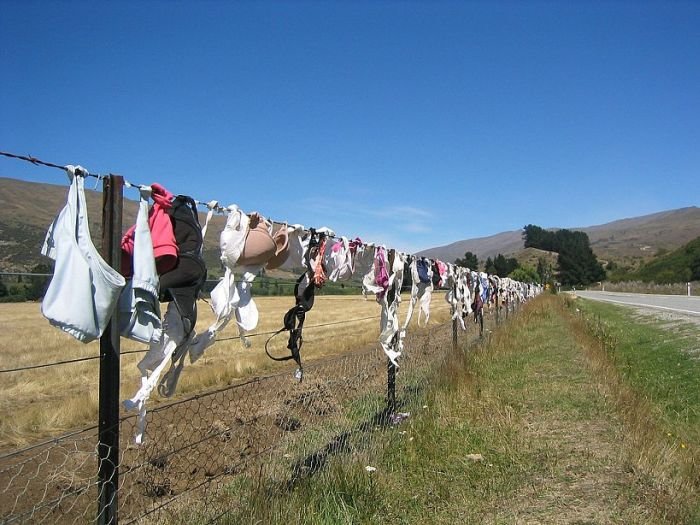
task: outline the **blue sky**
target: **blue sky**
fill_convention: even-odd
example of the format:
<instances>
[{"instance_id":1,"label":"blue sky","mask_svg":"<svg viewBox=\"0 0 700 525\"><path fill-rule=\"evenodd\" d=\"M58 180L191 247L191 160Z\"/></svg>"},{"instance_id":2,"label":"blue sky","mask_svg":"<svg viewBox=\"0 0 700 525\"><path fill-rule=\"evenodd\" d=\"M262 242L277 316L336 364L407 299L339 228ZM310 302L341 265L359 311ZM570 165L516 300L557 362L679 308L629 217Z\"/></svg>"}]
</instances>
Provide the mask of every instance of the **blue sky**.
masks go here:
<instances>
[{"instance_id":1,"label":"blue sky","mask_svg":"<svg viewBox=\"0 0 700 525\"><path fill-rule=\"evenodd\" d=\"M116 172L138 183L161 182L173 192L238 204L242 209L309 226L330 226L340 233L410 251L520 228L526 223L564 227L585 226L631 216L698 204L700 182L700 2L32 2L3 0L0 18L0 150L33 155L51 162L81 164L94 172ZM0 157L0 175L41 182L63 183L60 173Z\"/></svg>"}]
</instances>

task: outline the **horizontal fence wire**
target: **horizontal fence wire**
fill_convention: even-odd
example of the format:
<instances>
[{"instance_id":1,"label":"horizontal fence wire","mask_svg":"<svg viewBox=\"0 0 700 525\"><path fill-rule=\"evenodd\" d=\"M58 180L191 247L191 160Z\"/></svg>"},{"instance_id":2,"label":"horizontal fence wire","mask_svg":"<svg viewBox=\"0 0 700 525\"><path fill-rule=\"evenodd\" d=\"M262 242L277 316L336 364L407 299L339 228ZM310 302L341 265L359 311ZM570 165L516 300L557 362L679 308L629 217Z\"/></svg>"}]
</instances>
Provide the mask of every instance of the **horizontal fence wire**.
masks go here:
<instances>
[{"instance_id":1,"label":"horizontal fence wire","mask_svg":"<svg viewBox=\"0 0 700 525\"><path fill-rule=\"evenodd\" d=\"M250 497L262 493L267 500L284 499L303 481L322 474L336 459L349 458L358 466L370 464L389 440L398 439L401 420L422 409L426 393L453 350L453 336L450 323L433 325L411 332L406 339L398 370L390 365L376 343L336 355L305 361L304 382L296 382L289 370L243 380L159 404L149 408L144 444L136 447L131 441L136 428L136 416L124 414L119 418L118 512L121 523L212 523L225 519L232 522L251 522ZM0 455L0 523L93 523L99 499L98 462L109 454L97 454L98 426L92 426ZM253 285L253 292L289 292L297 280L260 276ZM98 355L1 370L3 374L97 360ZM476 326L470 321L460 340L462 349L482 339ZM379 315L310 325L306 329L346 325L379 319ZM63 166L0 151L0 155L63 170ZM333 284L329 293L344 293L337 288L361 289L359 282ZM274 331L245 334L246 338L274 335ZM49 277L16 272L15 277ZM342 337L352 340L354 333L343 330ZM395 391L387 392L395 374ZM120 355L141 353L147 350L131 350ZM493 314L487 318L487 326L493 326ZM217 339L224 342L241 336ZM82 173L100 179L105 176Z\"/></svg>"},{"instance_id":2,"label":"horizontal fence wire","mask_svg":"<svg viewBox=\"0 0 700 525\"><path fill-rule=\"evenodd\" d=\"M387 360L376 344L306 363L303 383L293 380L289 370L237 382L152 407L148 413L144 445L131 444L137 417L127 414L120 419L119 511L120 523L213 523L226 517L246 522L246 499L261 483L269 494L282 497L303 480L321 473L336 457L352 458L355 462L370 464L379 444L397 438L400 425L397 415L421 410L426 391L452 349L451 323L418 330L407 335L397 374L396 412L387 410ZM98 490L95 473L97 464L97 427L91 427L0 457L0 523L82 523L94 520ZM471 321L460 337L463 349L479 339L478 330ZM487 327L493 328L494 314L487 315Z\"/></svg>"},{"instance_id":3,"label":"horizontal fence wire","mask_svg":"<svg viewBox=\"0 0 700 525\"><path fill-rule=\"evenodd\" d=\"M90 356L88 357L71 359L47 363L31 365L6 369L0 369L0 373L20 372L21 371L30 370L80 362L98 360L101 356ZM305 329L310 329L365 321L380 318L380 316L367 316L369 317L358 318L306 326ZM244 335L248 338L269 335L274 335L278 331L267 331L265 332L257 332ZM120 351L120 356L148 352L147 348L142 350ZM217 338L216 342L221 342L238 339L241 337L239 336Z\"/></svg>"}]
</instances>

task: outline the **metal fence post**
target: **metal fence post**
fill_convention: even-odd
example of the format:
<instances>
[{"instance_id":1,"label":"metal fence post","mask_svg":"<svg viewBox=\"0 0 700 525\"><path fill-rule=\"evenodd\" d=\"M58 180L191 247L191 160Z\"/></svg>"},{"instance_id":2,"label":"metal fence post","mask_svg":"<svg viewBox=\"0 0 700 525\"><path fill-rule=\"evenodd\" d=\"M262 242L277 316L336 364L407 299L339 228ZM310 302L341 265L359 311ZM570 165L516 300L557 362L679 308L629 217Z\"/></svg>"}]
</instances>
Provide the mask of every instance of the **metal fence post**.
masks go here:
<instances>
[{"instance_id":1,"label":"metal fence post","mask_svg":"<svg viewBox=\"0 0 700 525\"><path fill-rule=\"evenodd\" d=\"M395 391L396 369L394 365L391 360L387 359L387 408L389 412L393 414L396 410L396 395Z\"/></svg>"},{"instance_id":2,"label":"metal fence post","mask_svg":"<svg viewBox=\"0 0 700 525\"><path fill-rule=\"evenodd\" d=\"M500 326L500 310L501 306L500 301L499 294L497 291L495 297L496 298L495 303L495 315L496 319L495 319L497 327L499 324Z\"/></svg>"},{"instance_id":3,"label":"metal fence post","mask_svg":"<svg viewBox=\"0 0 700 525\"><path fill-rule=\"evenodd\" d=\"M120 344L117 313L116 311L100 339L99 406L98 478L98 505L97 524L102 525L116 525L118 521L117 511L118 507L119 426ZM124 180L121 176L111 175L103 180L102 256L111 267L118 267L120 260L120 245L122 225L123 193Z\"/></svg>"}]
</instances>

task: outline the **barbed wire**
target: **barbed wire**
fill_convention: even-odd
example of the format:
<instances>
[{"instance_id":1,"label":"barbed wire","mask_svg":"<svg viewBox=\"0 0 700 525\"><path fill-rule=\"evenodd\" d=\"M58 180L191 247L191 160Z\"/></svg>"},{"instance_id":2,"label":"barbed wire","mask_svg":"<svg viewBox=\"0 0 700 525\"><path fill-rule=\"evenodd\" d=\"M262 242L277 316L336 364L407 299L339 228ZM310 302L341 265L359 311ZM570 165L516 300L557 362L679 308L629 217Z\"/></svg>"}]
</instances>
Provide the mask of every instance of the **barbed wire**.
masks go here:
<instances>
[{"instance_id":1,"label":"barbed wire","mask_svg":"<svg viewBox=\"0 0 700 525\"><path fill-rule=\"evenodd\" d=\"M66 170L66 165L62 166L54 163L43 161L34 157L30 155L20 155L7 152L0 151L0 155L7 157L25 161L30 163L34 165L39 165L52 168L58 169L65 172ZM99 179L103 179L112 174L107 175L103 175L95 174L89 172L83 168L82 175L91 177Z\"/></svg>"},{"instance_id":2,"label":"barbed wire","mask_svg":"<svg viewBox=\"0 0 700 525\"><path fill-rule=\"evenodd\" d=\"M10 158L16 159L28 162L34 165L40 165L58 169L65 171L65 167L55 163L47 162L38 159L30 155L26 156L0 151L0 155ZM195 200L196 204L201 205L220 213L227 211L227 208L217 205L210 207L210 203L215 202L221 202L220 199L203 200ZM148 185L133 183L125 179L124 180L125 187L140 188L147 187ZM281 225L296 224L289 221L282 221L266 217L267 220L274 224ZM115 174L111 173L108 175L100 175L94 174L84 171L83 175L102 179ZM384 246L381 243L369 242L362 242L362 246ZM339 239L342 237L333 230L331 234L327 234L328 238ZM401 253L408 255L415 256L415 254L410 254L396 249L396 253ZM304 230L309 231L309 227Z\"/></svg>"}]
</instances>

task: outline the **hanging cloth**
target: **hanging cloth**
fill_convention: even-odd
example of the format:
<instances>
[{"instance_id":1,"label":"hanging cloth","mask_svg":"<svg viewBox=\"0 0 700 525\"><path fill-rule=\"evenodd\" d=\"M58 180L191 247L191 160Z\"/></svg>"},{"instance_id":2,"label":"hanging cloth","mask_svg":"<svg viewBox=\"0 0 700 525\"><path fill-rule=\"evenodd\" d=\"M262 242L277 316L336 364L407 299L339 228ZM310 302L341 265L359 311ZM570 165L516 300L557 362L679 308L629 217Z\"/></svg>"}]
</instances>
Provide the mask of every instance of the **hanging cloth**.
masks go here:
<instances>
[{"instance_id":1,"label":"hanging cloth","mask_svg":"<svg viewBox=\"0 0 700 525\"><path fill-rule=\"evenodd\" d=\"M402 330L406 330L411 320L415 305L419 303L418 325L421 326L421 314L425 315L425 325L427 325L430 315L430 305L433 288L433 275L430 262L424 258L418 258L414 257L410 265L412 280L411 296L408 308L407 316L403 325Z\"/></svg>"},{"instance_id":2,"label":"hanging cloth","mask_svg":"<svg viewBox=\"0 0 700 525\"><path fill-rule=\"evenodd\" d=\"M150 196L154 202L148 214L148 225L150 232L157 271L159 275L169 272L177 265L179 249L175 236L173 225L169 212L172 206L174 195L157 182L150 185L151 192ZM121 268L122 273L126 278L131 277L133 270L132 265L135 247L135 231L137 226L133 225L124 235L121 242L122 255Z\"/></svg>"},{"instance_id":3,"label":"hanging cloth","mask_svg":"<svg viewBox=\"0 0 700 525\"><path fill-rule=\"evenodd\" d=\"M197 318L196 300L206 279L206 267L201 255L202 251L203 237L195 202L191 197L180 195L174 199L168 213L172 220L174 233L178 244L178 264L160 277L161 299L169 303L161 328L154 330L147 354L137 365L141 374L141 386L133 397L122 402L126 410L138 410L136 432L134 440L136 444L142 444L146 426L147 402L156 385L161 396L170 397L175 391L189 346L196 334L195 329ZM169 362L171 367L161 380L161 374Z\"/></svg>"},{"instance_id":4,"label":"hanging cloth","mask_svg":"<svg viewBox=\"0 0 700 525\"><path fill-rule=\"evenodd\" d=\"M203 355L205 350L215 342L217 332L223 330L235 314L240 302L240 293L236 286L234 269L244 248L249 226L249 216L242 212L237 205L233 204L226 208L228 215L225 227L220 236L221 261L225 269L224 277L211 292L210 305L216 317L214 323L204 332L193 339L189 352L191 364L195 362ZM257 310L253 311L247 307L237 315L242 319L244 326L250 326L257 317Z\"/></svg>"},{"instance_id":5,"label":"hanging cloth","mask_svg":"<svg viewBox=\"0 0 700 525\"><path fill-rule=\"evenodd\" d=\"M203 239L205 237L208 229L209 224L212 218L214 213L218 208L218 201L213 200L205 204L207 205L208 211L205 219L205 223L201 230ZM203 244L202 249L203 251Z\"/></svg>"},{"instance_id":6,"label":"hanging cloth","mask_svg":"<svg viewBox=\"0 0 700 525\"><path fill-rule=\"evenodd\" d=\"M141 386L133 397L123 402L125 409L138 412L134 442L138 445L142 444L146 427L146 419L147 413L146 404L153 390L157 385L162 372L170 361L173 355L187 340L183 319L172 301L167 308L161 328L155 330L147 354L137 365L141 375Z\"/></svg>"},{"instance_id":7,"label":"hanging cloth","mask_svg":"<svg viewBox=\"0 0 700 525\"><path fill-rule=\"evenodd\" d=\"M401 290L403 283L405 256L390 249L387 262L391 273L388 279L387 292L378 299L381 307L379 341L383 351L394 366L399 367L397 360L401 355L403 350L403 341L405 334L400 328L399 313L399 308L401 301Z\"/></svg>"},{"instance_id":8,"label":"hanging cloth","mask_svg":"<svg viewBox=\"0 0 700 525\"><path fill-rule=\"evenodd\" d=\"M105 262L93 245L90 235L84 187L84 168L68 165L66 169L70 182L66 204L49 227L41 252L55 261L54 273L41 305L42 314L55 326L84 343L98 339L104 332L116 308L121 290L125 285L125 279Z\"/></svg>"},{"instance_id":9,"label":"hanging cloth","mask_svg":"<svg viewBox=\"0 0 700 525\"><path fill-rule=\"evenodd\" d=\"M345 237L341 237L341 239L334 243L326 257L325 265L329 271L328 277L330 281L336 282L340 280L347 280L351 278L355 270L355 258L358 248L362 245L362 241L358 238L350 241Z\"/></svg>"},{"instance_id":10,"label":"hanging cloth","mask_svg":"<svg viewBox=\"0 0 700 525\"><path fill-rule=\"evenodd\" d=\"M470 287L470 269L461 269L459 276L458 284L457 288L461 305L461 311L462 325L464 320L472 311L471 307L472 301L472 297Z\"/></svg>"},{"instance_id":11,"label":"hanging cloth","mask_svg":"<svg viewBox=\"0 0 700 525\"><path fill-rule=\"evenodd\" d=\"M153 336L154 330L161 327L160 304L158 300L159 292L159 278L157 273L151 234L148 222L148 201L152 191L149 186L139 187L139 207L135 226L132 230L133 261L129 265L133 270L133 275L122 292L119 301L119 322L120 332L122 336L144 343L149 344Z\"/></svg>"},{"instance_id":12,"label":"hanging cloth","mask_svg":"<svg viewBox=\"0 0 700 525\"><path fill-rule=\"evenodd\" d=\"M460 300L458 286L458 280L456 270L451 264L447 264L446 277L443 286L447 286L448 290L445 295L446 302L450 305L451 319L454 321L459 321L463 330L466 329L461 316Z\"/></svg>"},{"instance_id":13,"label":"hanging cloth","mask_svg":"<svg viewBox=\"0 0 700 525\"><path fill-rule=\"evenodd\" d=\"M323 268L323 259L327 234L331 230L323 229L316 230L311 228L305 243L306 249L303 256L303 260L306 271L300 275L296 282L294 292L296 305L287 311L283 319L283 327L269 337L265 344L265 351L269 358L276 361L295 360L297 367L294 376L300 383L303 379L303 368L300 354L303 343L303 329L306 313L312 309L315 298L315 289L321 287L325 281L325 272ZM272 339L284 331L289 331L287 347L291 354L289 356L279 357L274 356L270 353L269 344Z\"/></svg>"},{"instance_id":14,"label":"hanging cloth","mask_svg":"<svg viewBox=\"0 0 700 525\"><path fill-rule=\"evenodd\" d=\"M368 272L363 278L363 295L374 293L377 301L379 303L386 293L389 285L389 276L387 268L388 263L387 259L386 248L382 246L378 246L374 248L374 254L373 261Z\"/></svg>"}]
</instances>

